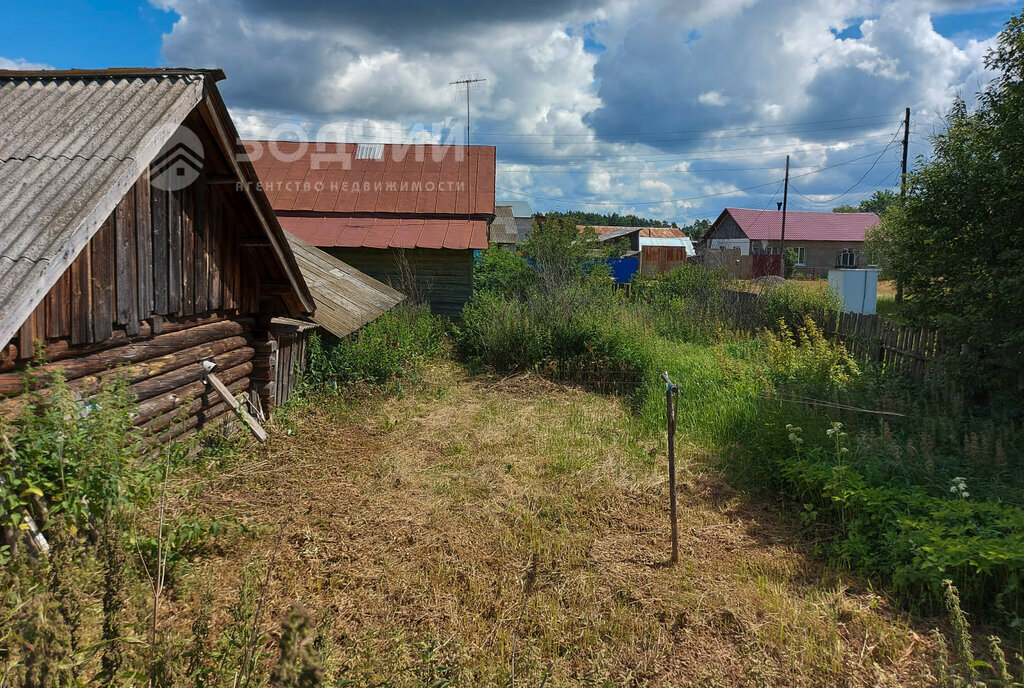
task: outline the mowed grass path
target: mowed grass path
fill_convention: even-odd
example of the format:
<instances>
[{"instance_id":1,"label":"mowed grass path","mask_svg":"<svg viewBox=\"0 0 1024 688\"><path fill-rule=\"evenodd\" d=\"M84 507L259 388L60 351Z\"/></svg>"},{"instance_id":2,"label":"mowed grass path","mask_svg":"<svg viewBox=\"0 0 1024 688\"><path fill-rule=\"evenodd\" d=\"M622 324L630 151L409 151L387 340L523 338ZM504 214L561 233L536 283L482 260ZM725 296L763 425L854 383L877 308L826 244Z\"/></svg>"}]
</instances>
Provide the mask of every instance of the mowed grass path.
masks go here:
<instances>
[{"instance_id":1,"label":"mowed grass path","mask_svg":"<svg viewBox=\"0 0 1024 688\"><path fill-rule=\"evenodd\" d=\"M703 468L699 449L684 445L679 473L681 564L670 568L664 440L638 435L622 401L555 384L530 375L500 379L469 376L447 364L428 371L426 383L398 398L316 399L284 415L272 426L272 440L220 476L193 478L200 514L247 523L260 535L233 538L195 562L189 579L212 581L218 609L229 605L244 568L263 572L276 549L262 624L272 630L289 601L298 599L329 626L332 685L419 686L705 685L709 686L902 685L920 682L929 646L881 598L822 567L799 550L776 505L753 504ZM195 584L182 586L173 605L179 623L186 624L200 592Z\"/></svg>"}]
</instances>

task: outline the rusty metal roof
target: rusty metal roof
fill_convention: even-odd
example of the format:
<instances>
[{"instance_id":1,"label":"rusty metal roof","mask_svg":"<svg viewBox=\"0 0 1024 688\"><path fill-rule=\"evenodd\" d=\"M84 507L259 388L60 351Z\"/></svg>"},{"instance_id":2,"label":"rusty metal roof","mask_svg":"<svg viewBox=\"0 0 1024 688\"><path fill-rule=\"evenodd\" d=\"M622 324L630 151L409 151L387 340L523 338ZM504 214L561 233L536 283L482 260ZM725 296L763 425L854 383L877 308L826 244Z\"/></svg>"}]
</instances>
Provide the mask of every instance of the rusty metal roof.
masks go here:
<instances>
[{"instance_id":1,"label":"rusty metal roof","mask_svg":"<svg viewBox=\"0 0 1024 688\"><path fill-rule=\"evenodd\" d=\"M205 74L178 72L167 74L124 74L102 77L80 72L65 78L65 72L0 72L0 295L0 342L8 341L82 249L160 149L202 97Z\"/></svg>"},{"instance_id":2,"label":"rusty metal roof","mask_svg":"<svg viewBox=\"0 0 1024 688\"><path fill-rule=\"evenodd\" d=\"M88 242L189 113L208 95L216 118L229 118L213 82L224 77L220 70L151 69L0 71L0 343L8 341ZM258 191L250 196L274 246L284 248L277 254L302 306L313 305L270 206ZM242 161L239 169L246 180L256 181L254 172ZM226 131L234 133L234 126L226 119Z\"/></svg>"},{"instance_id":3,"label":"rusty metal roof","mask_svg":"<svg viewBox=\"0 0 1024 688\"><path fill-rule=\"evenodd\" d=\"M516 224L516 219L513 213L513 209L511 205L497 205L495 208L495 217L489 227L489 238L491 242L506 244L517 244L519 240L518 228Z\"/></svg>"},{"instance_id":4,"label":"rusty metal roof","mask_svg":"<svg viewBox=\"0 0 1024 688\"><path fill-rule=\"evenodd\" d=\"M371 157L355 143L322 143L275 141L244 141L244 145L275 211L309 211L322 213L478 216L482 219L494 213L495 171L495 146L414 145L380 144L379 156Z\"/></svg>"},{"instance_id":5,"label":"rusty metal roof","mask_svg":"<svg viewBox=\"0 0 1024 688\"><path fill-rule=\"evenodd\" d=\"M288 241L304 278L317 305L312 320L339 338L344 337L386 312L406 298L403 294L355 269L295 236L288 234Z\"/></svg>"},{"instance_id":6,"label":"rusty metal roof","mask_svg":"<svg viewBox=\"0 0 1024 688\"><path fill-rule=\"evenodd\" d=\"M488 248L486 220L449 219L445 218L365 217L331 216L291 216L279 215L278 219L285 230L315 246L326 247L409 248L451 249L458 250Z\"/></svg>"}]
</instances>

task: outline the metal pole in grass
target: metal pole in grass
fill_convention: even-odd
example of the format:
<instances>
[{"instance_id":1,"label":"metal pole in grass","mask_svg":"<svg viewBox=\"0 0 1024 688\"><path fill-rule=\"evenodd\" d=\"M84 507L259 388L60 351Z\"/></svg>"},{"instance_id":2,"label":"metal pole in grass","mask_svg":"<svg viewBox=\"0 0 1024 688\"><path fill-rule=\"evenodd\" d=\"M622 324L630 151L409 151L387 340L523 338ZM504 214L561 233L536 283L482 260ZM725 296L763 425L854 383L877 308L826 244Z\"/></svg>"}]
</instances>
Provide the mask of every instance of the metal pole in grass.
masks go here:
<instances>
[{"instance_id":1,"label":"metal pole in grass","mask_svg":"<svg viewBox=\"0 0 1024 688\"><path fill-rule=\"evenodd\" d=\"M668 445L670 511L671 537L672 542L671 563L676 565L679 561L678 544L677 503L674 440L676 428L676 413L678 406L678 387L672 383L666 370L661 376L666 384L666 397Z\"/></svg>"}]
</instances>

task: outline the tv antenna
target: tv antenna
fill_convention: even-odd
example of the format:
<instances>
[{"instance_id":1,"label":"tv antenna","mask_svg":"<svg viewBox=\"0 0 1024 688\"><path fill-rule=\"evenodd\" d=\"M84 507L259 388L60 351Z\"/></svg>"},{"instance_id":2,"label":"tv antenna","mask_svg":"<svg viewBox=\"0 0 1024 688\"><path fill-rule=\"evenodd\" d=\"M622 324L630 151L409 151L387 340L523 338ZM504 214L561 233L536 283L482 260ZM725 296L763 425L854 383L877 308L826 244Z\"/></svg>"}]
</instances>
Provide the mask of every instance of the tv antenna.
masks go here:
<instances>
[{"instance_id":1,"label":"tv antenna","mask_svg":"<svg viewBox=\"0 0 1024 688\"><path fill-rule=\"evenodd\" d=\"M466 153L468 157L467 162L467 219L472 221L473 209L473 197L470 192L470 186L472 178L472 158L470 146L470 96L471 88L476 84L486 81L486 79L479 77L476 73L464 74L449 84L457 87L464 86L465 92L467 112L466 131Z\"/></svg>"},{"instance_id":2,"label":"tv antenna","mask_svg":"<svg viewBox=\"0 0 1024 688\"><path fill-rule=\"evenodd\" d=\"M470 146L470 93L472 85L486 81L486 78L480 78L475 74L467 74L449 84L458 87L465 86L465 91L467 111L467 119L466 128L467 134L466 145Z\"/></svg>"}]
</instances>

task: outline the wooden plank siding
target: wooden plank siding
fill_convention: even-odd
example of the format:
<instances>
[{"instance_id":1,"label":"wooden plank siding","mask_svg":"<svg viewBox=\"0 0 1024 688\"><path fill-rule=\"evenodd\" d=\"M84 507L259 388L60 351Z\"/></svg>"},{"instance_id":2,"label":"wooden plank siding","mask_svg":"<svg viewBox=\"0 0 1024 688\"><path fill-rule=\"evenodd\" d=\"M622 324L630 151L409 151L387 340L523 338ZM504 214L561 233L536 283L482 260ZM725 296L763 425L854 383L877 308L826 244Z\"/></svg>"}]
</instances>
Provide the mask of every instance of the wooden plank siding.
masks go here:
<instances>
[{"instance_id":1,"label":"wooden plank siding","mask_svg":"<svg viewBox=\"0 0 1024 688\"><path fill-rule=\"evenodd\" d=\"M465 304L473 297L473 250L418 249L326 248L326 252L362 272L408 296L411 303L428 303L433 313L453 317L459 317ZM403 264L408 265L408 270L403 269Z\"/></svg>"},{"instance_id":2,"label":"wooden plank siding","mask_svg":"<svg viewBox=\"0 0 1024 688\"><path fill-rule=\"evenodd\" d=\"M226 316L259 310L260 280L256 269L247 269L253 258L242 254L252 250L241 247L240 213L228 206L237 201L215 186L197 182L184 190L170 193L150 187L148 170L129 190L106 221L14 337L20 361L30 360L37 342L48 348L62 341L69 347L97 345L119 333L128 337L138 336L153 315L168 319L190 318L222 310Z\"/></svg>"}]
</instances>

